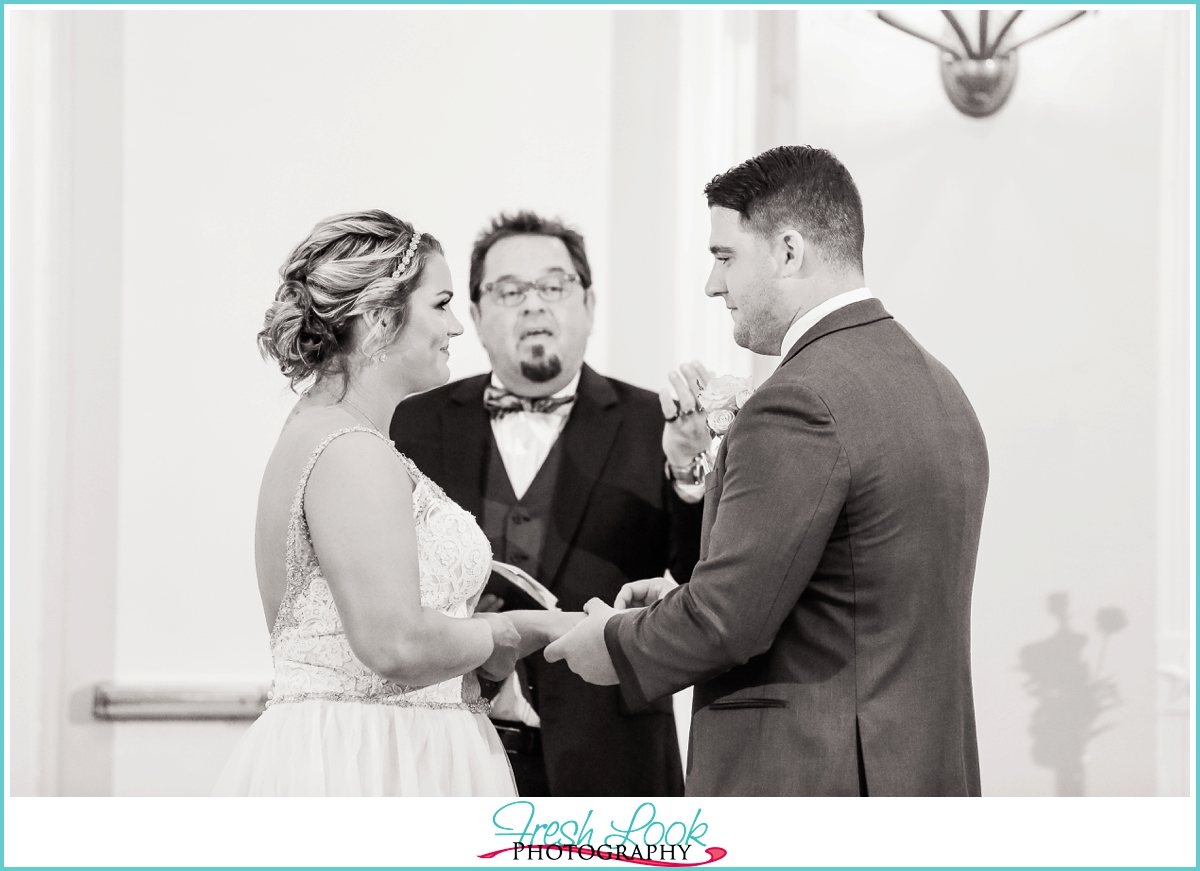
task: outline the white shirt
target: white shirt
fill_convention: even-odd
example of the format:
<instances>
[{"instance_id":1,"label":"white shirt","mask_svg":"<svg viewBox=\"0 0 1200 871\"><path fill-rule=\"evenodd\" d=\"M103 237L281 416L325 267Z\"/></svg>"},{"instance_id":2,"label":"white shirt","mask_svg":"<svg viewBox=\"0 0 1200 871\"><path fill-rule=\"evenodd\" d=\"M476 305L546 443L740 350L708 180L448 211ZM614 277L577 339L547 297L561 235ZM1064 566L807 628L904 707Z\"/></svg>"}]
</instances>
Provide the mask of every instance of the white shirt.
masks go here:
<instances>
[{"instance_id":1,"label":"white shirt","mask_svg":"<svg viewBox=\"0 0 1200 871\"><path fill-rule=\"evenodd\" d=\"M786 332L781 347L781 355L786 355L799 339L822 319L834 312L851 304L873 298L872 292L866 286L855 290L844 292L823 302L807 312L795 321Z\"/></svg>"},{"instance_id":2,"label":"white shirt","mask_svg":"<svg viewBox=\"0 0 1200 871\"><path fill-rule=\"evenodd\" d=\"M520 411L512 412L491 420L492 432L515 495L519 500L525 494L565 426L574 403L570 403L548 413ZM553 396L557 397L575 395L581 377L578 372L570 382ZM508 390L493 372L491 381L493 386Z\"/></svg>"}]
</instances>

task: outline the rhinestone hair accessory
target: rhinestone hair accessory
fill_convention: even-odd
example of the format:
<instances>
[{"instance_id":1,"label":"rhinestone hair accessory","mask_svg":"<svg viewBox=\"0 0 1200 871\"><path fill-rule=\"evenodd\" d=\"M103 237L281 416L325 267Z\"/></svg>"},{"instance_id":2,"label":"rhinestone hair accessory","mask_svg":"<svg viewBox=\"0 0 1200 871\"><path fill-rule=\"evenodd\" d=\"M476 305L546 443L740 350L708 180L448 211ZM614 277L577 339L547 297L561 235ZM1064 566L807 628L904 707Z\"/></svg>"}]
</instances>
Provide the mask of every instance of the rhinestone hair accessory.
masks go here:
<instances>
[{"instance_id":1,"label":"rhinestone hair accessory","mask_svg":"<svg viewBox=\"0 0 1200 871\"><path fill-rule=\"evenodd\" d=\"M406 249L397 266L391 276L393 280L398 279L407 269L411 262L423 234L419 232L414 232Z\"/></svg>"}]
</instances>

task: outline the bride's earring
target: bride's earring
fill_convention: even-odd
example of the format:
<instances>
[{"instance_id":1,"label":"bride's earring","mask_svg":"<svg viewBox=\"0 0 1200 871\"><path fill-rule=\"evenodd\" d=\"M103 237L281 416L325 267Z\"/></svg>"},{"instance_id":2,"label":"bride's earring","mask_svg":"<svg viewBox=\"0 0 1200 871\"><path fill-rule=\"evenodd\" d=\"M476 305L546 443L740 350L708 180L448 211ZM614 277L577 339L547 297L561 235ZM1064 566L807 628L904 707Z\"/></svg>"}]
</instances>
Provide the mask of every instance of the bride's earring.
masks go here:
<instances>
[{"instance_id":1,"label":"bride's earring","mask_svg":"<svg viewBox=\"0 0 1200 871\"><path fill-rule=\"evenodd\" d=\"M374 358L376 362L382 363L387 361L387 356L386 352L382 351ZM386 330L387 328L387 321L381 318L379 325L381 329Z\"/></svg>"}]
</instances>

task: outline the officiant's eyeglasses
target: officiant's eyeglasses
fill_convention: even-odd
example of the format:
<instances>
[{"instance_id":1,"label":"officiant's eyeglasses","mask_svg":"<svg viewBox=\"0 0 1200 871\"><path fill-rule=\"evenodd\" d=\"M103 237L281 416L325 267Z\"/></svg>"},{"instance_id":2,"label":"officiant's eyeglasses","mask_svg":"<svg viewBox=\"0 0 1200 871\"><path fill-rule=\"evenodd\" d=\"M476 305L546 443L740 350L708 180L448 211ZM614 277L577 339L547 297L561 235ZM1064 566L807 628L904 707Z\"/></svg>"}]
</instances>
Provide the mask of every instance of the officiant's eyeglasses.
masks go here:
<instances>
[{"instance_id":1,"label":"officiant's eyeglasses","mask_svg":"<svg viewBox=\"0 0 1200 871\"><path fill-rule=\"evenodd\" d=\"M536 291L540 298L548 302L556 302L569 296L579 282L579 276L574 273L557 273L531 282L508 278L484 284L482 288L484 293L491 293L500 305L512 307L523 303L529 291Z\"/></svg>"}]
</instances>

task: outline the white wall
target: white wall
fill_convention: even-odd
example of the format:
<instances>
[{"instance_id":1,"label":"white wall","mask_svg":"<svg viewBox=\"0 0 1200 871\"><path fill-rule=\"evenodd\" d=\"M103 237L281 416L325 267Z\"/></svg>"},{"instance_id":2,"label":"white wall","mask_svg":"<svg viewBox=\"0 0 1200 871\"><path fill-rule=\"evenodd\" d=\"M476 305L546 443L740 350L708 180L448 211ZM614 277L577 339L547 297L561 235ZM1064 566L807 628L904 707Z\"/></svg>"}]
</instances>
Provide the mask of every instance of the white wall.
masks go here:
<instances>
[{"instance_id":1,"label":"white wall","mask_svg":"<svg viewBox=\"0 0 1200 871\"><path fill-rule=\"evenodd\" d=\"M16 120L9 166L11 235L5 298L13 319L7 319L11 490L8 590L10 594L9 721L18 746L9 775L15 793L107 795L112 777L112 729L90 717L90 687L112 676L117 582L116 519L120 331L121 158L120 15L104 12L78 16L45 16L25 11L12 14L11 44L21 65L10 79L10 118Z\"/></svg>"}]
</instances>

